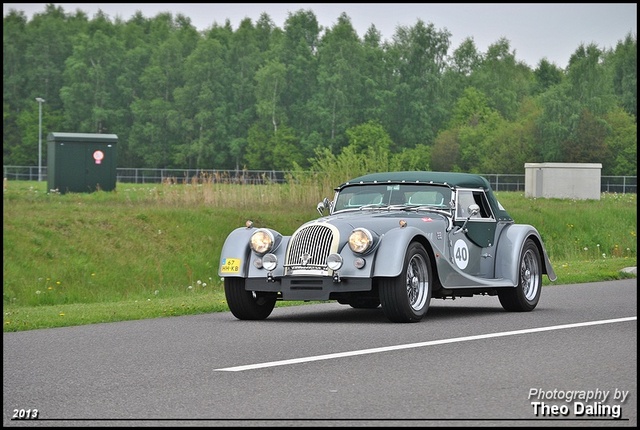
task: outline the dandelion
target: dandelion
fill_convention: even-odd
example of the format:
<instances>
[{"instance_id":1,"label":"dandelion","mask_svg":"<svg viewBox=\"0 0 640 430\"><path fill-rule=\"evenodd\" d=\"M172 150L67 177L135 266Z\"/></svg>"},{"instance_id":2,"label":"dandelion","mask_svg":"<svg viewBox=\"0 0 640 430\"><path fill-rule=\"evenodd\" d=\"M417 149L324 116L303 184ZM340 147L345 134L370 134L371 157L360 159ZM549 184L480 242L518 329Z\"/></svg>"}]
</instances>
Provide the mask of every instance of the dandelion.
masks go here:
<instances>
[{"instance_id":1,"label":"dandelion","mask_svg":"<svg viewBox=\"0 0 640 430\"><path fill-rule=\"evenodd\" d=\"M60 312L59 315L60 316L65 316L64 312Z\"/></svg>"},{"instance_id":2,"label":"dandelion","mask_svg":"<svg viewBox=\"0 0 640 430\"><path fill-rule=\"evenodd\" d=\"M199 279L197 282L198 285L201 285L202 283L201 279L200 281Z\"/></svg>"},{"instance_id":3,"label":"dandelion","mask_svg":"<svg viewBox=\"0 0 640 430\"><path fill-rule=\"evenodd\" d=\"M202 283L202 287L206 287L208 285L206 283Z\"/></svg>"},{"instance_id":4,"label":"dandelion","mask_svg":"<svg viewBox=\"0 0 640 430\"><path fill-rule=\"evenodd\" d=\"M154 292L154 296L155 294L156 296L159 294L159 290L155 290Z\"/></svg>"},{"instance_id":5,"label":"dandelion","mask_svg":"<svg viewBox=\"0 0 640 430\"><path fill-rule=\"evenodd\" d=\"M192 290L193 288L190 284L188 287L189 290Z\"/></svg>"},{"instance_id":6,"label":"dandelion","mask_svg":"<svg viewBox=\"0 0 640 430\"><path fill-rule=\"evenodd\" d=\"M588 247L584 247L583 249L584 251L588 251Z\"/></svg>"},{"instance_id":7,"label":"dandelion","mask_svg":"<svg viewBox=\"0 0 640 430\"><path fill-rule=\"evenodd\" d=\"M38 289L35 293L36 295L40 295L41 293L40 289L39 291Z\"/></svg>"},{"instance_id":8,"label":"dandelion","mask_svg":"<svg viewBox=\"0 0 640 430\"><path fill-rule=\"evenodd\" d=\"M606 254L604 252L602 255L603 258L606 258Z\"/></svg>"}]
</instances>

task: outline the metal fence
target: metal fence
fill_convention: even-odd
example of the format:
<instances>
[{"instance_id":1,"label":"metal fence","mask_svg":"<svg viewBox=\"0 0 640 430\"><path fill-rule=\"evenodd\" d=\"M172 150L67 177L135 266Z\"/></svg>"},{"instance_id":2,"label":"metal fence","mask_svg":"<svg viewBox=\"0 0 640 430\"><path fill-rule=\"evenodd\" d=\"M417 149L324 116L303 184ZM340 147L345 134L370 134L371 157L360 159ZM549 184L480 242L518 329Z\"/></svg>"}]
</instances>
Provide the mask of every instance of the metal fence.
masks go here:
<instances>
[{"instance_id":1,"label":"metal fence","mask_svg":"<svg viewBox=\"0 0 640 430\"><path fill-rule=\"evenodd\" d=\"M124 183L161 183L168 180L181 182L190 182L197 179L206 179L212 182L227 182L253 184L284 183L288 172L271 170L229 170L207 169L164 169L142 168L116 168L117 182ZM487 179L495 191L525 191L525 174L483 174ZM601 192L616 193L637 193L637 176L601 176ZM8 180L24 180L37 181L39 178L37 166L3 166L3 177ZM43 165L41 181L47 181L47 168Z\"/></svg>"}]
</instances>

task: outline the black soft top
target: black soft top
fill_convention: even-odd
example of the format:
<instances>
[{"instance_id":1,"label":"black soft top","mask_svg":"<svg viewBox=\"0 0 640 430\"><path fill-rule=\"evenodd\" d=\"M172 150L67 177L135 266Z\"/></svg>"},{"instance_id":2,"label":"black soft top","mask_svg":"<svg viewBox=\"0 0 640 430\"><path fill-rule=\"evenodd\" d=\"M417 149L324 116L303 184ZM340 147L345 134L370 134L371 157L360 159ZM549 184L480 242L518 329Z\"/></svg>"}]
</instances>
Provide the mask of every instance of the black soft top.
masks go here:
<instances>
[{"instance_id":1,"label":"black soft top","mask_svg":"<svg viewBox=\"0 0 640 430\"><path fill-rule=\"evenodd\" d=\"M436 184L446 185L453 189L458 188L479 188L484 190L491 206L498 219L511 219L507 212L498 201L494 194L489 182L486 178L480 175L476 174L453 172L413 171L398 171L394 172L382 172L369 174L354 178L338 186L335 190L338 191L347 186L359 184L392 183Z\"/></svg>"}]
</instances>

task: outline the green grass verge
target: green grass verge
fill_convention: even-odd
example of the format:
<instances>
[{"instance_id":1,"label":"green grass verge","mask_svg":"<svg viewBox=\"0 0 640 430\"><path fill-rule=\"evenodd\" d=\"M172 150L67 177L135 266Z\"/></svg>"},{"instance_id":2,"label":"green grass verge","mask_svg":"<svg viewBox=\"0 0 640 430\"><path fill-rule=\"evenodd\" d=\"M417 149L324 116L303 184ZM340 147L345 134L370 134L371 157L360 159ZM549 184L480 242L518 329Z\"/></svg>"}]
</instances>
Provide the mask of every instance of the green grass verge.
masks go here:
<instances>
[{"instance_id":1,"label":"green grass verge","mask_svg":"<svg viewBox=\"0 0 640 430\"><path fill-rule=\"evenodd\" d=\"M316 203L331 193L309 185L243 185L207 182L192 184L173 183L144 185L117 184L117 191L63 195L46 193L46 184L35 182L5 182L3 197L3 304L5 332L228 311L221 282L217 272L222 244L229 233L250 218L256 226L268 226L289 235L303 222L317 217ZM561 285L619 279L634 276L621 271L624 267L636 266L637 198L635 194L604 194L600 200L527 199L520 193L501 193L497 196L516 222L535 226L540 232ZM300 302L278 302L278 306L296 305Z\"/></svg>"}]
</instances>

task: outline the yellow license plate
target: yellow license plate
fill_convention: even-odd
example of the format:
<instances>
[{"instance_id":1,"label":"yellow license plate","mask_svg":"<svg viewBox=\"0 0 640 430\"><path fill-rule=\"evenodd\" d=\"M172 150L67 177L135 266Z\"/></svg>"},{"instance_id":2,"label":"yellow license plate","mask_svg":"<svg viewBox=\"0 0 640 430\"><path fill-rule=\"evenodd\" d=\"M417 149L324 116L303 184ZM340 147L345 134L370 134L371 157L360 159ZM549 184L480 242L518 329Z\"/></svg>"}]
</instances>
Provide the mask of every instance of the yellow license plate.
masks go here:
<instances>
[{"instance_id":1,"label":"yellow license plate","mask_svg":"<svg viewBox=\"0 0 640 430\"><path fill-rule=\"evenodd\" d=\"M241 260L239 259L231 258L227 258L222 260L221 265L221 273L240 273L240 268Z\"/></svg>"}]
</instances>

